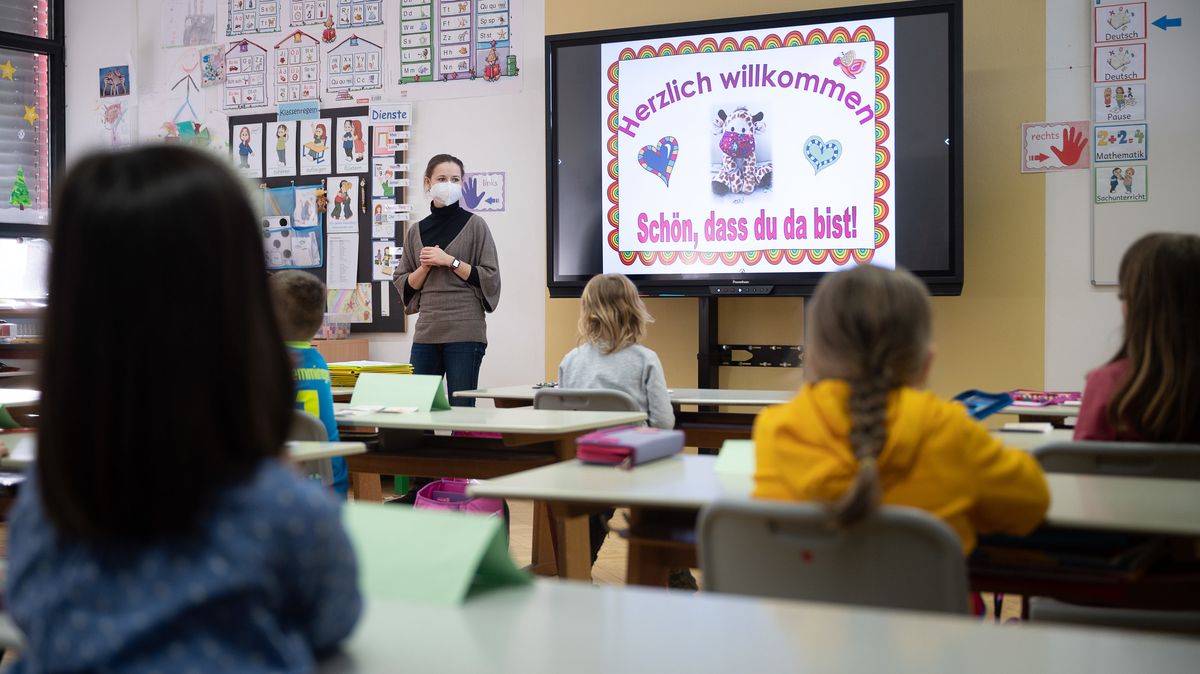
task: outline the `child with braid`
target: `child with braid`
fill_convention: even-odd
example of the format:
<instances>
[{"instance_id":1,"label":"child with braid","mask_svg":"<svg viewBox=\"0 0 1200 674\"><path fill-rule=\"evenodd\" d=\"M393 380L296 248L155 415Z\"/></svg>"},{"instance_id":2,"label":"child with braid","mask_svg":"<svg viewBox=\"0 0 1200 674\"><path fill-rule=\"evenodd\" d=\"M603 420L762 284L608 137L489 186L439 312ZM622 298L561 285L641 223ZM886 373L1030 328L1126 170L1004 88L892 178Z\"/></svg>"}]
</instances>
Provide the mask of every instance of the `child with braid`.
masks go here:
<instances>
[{"instance_id":1,"label":"child with braid","mask_svg":"<svg viewBox=\"0 0 1200 674\"><path fill-rule=\"evenodd\" d=\"M806 385L791 402L762 411L754 427L757 457L754 495L764 499L828 502L836 524L851 526L883 504L917 507L941 518L958 533L965 554L975 547L977 533L999 532L1022 535L1037 527L1050 504L1047 486L1039 465L1029 453L1005 447L960 406L922 390L932 359L930 304L923 284L909 272L866 266L825 276L811 301Z\"/></svg>"}]
</instances>

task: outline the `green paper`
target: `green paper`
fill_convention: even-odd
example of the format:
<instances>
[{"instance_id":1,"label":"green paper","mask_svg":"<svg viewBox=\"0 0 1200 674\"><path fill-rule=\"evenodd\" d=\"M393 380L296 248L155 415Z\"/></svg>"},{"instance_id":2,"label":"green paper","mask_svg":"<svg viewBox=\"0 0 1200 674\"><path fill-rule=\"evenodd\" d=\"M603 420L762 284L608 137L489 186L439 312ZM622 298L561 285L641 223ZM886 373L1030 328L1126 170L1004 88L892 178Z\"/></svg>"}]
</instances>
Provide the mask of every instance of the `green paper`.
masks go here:
<instances>
[{"instance_id":1,"label":"green paper","mask_svg":"<svg viewBox=\"0 0 1200 674\"><path fill-rule=\"evenodd\" d=\"M753 440L726 440L721 448L714 466L714 472L727 475L742 475L751 476L755 473L756 462L755 446Z\"/></svg>"},{"instance_id":2,"label":"green paper","mask_svg":"<svg viewBox=\"0 0 1200 674\"><path fill-rule=\"evenodd\" d=\"M373 599L395 599L457 605L472 595L497 587L529 583L530 576L514 566L508 552L501 518L442 511L423 510L397 506L353 502L344 507L343 518L358 557L360 587L364 595Z\"/></svg>"},{"instance_id":3,"label":"green paper","mask_svg":"<svg viewBox=\"0 0 1200 674\"><path fill-rule=\"evenodd\" d=\"M402 407L415 407L422 411L441 411L450 409L442 377L430 375L404 375L364 372L359 375L351 399L351 405Z\"/></svg>"},{"instance_id":4,"label":"green paper","mask_svg":"<svg viewBox=\"0 0 1200 674\"><path fill-rule=\"evenodd\" d=\"M4 405L0 405L0 430L8 430L22 427L15 420L7 410Z\"/></svg>"}]
</instances>

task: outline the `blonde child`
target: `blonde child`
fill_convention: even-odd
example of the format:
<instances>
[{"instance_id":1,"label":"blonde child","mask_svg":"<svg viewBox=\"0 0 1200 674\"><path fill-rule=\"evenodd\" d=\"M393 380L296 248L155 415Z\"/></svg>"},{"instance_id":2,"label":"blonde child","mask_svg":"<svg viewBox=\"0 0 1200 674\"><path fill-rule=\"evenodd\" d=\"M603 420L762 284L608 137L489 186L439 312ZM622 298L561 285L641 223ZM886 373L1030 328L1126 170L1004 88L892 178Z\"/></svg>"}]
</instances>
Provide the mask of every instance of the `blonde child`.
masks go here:
<instances>
[{"instance_id":1,"label":"blonde child","mask_svg":"<svg viewBox=\"0 0 1200 674\"><path fill-rule=\"evenodd\" d=\"M606 389L622 391L630 395L647 415L650 427L672 429L675 422L661 363L656 353L642 344L649 323L653 321L632 282L621 274L606 274L593 277L583 290L578 328L582 343L563 358L559 368L559 385L565 389ZM611 518L613 510L589 518L592 560L594 564L607 532L607 520Z\"/></svg>"},{"instance_id":2,"label":"blonde child","mask_svg":"<svg viewBox=\"0 0 1200 674\"><path fill-rule=\"evenodd\" d=\"M1157 233L1142 237L1129 248L1121 260L1118 276L1124 319L1124 337L1117 353L1107 364L1089 373L1074 434L1077 440L1117 440L1174 443L1200 443L1200 415L1196 414L1200 393L1200 317L1195 310L1200 303L1200 237L1194 235Z\"/></svg>"},{"instance_id":3,"label":"blonde child","mask_svg":"<svg viewBox=\"0 0 1200 674\"><path fill-rule=\"evenodd\" d=\"M808 381L791 402L762 411L753 430L757 455L754 496L761 498L829 503L836 522L850 526L884 504L918 507L940 517L958 533L965 554L975 547L977 532L1024 534L1039 525L1048 507L1049 493L1041 469L1029 453L1006 448L960 406L922 390L932 359L930 307L924 285L910 273L865 266L825 276L818 287L809 310Z\"/></svg>"},{"instance_id":4,"label":"blonde child","mask_svg":"<svg viewBox=\"0 0 1200 674\"><path fill-rule=\"evenodd\" d=\"M593 277L583 290L578 328L583 343L565 356L559 367L559 385L566 389L602 388L622 391L630 395L647 414L649 426L668 429L674 428L674 417L660 360L655 352L641 344L645 336L648 324L653 321L632 282L621 274L606 274Z\"/></svg>"}]
</instances>

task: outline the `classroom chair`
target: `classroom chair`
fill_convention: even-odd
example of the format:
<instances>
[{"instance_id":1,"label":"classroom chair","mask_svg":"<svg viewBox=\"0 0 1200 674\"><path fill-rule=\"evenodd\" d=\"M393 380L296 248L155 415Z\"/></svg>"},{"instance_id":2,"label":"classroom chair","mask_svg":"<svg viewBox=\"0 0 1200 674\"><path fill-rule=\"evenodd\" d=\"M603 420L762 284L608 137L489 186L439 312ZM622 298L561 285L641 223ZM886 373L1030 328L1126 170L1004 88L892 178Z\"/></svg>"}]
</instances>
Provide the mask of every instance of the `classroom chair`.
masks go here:
<instances>
[{"instance_id":1,"label":"classroom chair","mask_svg":"<svg viewBox=\"0 0 1200 674\"><path fill-rule=\"evenodd\" d=\"M1058 442L1035 449L1034 454L1046 472L1097 475L1200 480L1200 445L1162 444L1135 442Z\"/></svg>"},{"instance_id":2,"label":"classroom chair","mask_svg":"<svg viewBox=\"0 0 1200 674\"><path fill-rule=\"evenodd\" d=\"M1033 453L1046 472L1113 476L1200 480L1200 445L1162 444L1135 442L1096 442L1083 441L1053 443L1036 449ZM1031 621L1092 625L1195 634L1200 633L1200 612L1137 610L1084 606L1042 597L1031 597L1029 601L1028 615Z\"/></svg>"},{"instance_id":3,"label":"classroom chair","mask_svg":"<svg viewBox=\"0 0 1200 674\"><path fill-rule=\"evenodd\" d=\"M622 391L606 389L566 389L546 388L535 391L533 407L537 409L583 411L637 411L641 409L633 398Z\"/></svg>"},{"instance_id":4,"label":"classroom chair","mask_svg":"<svg viewBox=\"0 0 1200 674\"><path fill-rule=\"evenodd\" d=\"M328 432L320 419L304 411L298 409L294 411L292 424L287 437L288 441L305 441L326 442L328 438ZM300 466L301 471L307 475L320 476L320 480L323 485L329 486L333 484L332 462L329 458L320 460L303 462Z\"/></svg>"},{"instance_id":5,"label":"classroom chair","mask_svg":"<svg viewBox=\"0 0 1200 674\"><path fill-rule=\"evenodd\" d=\"M606 389L568 389L549 388L536 390L532 407L536 409L578 411L640 411L641 409L633 398L622 391ZM595 563L604 540L609 532L608 523L616 510L610 508L602 512L589 515L589 539L591 563Z\"/></svg>"},{"instance_id":6,"label":"classroom chair","mask_svg":"<svg viewBox=\"0 0 1200 674\"><path fill-rule=\"evenodd\" d=\"M757 502L714 503L701 510L698 526L699 555L706 590L767 597L962 614L968 611L967 571L959 539L949 526L921 510L887 506L851 528L836 529L827 510L816 503Z\"/></svg>"}]
</instances>

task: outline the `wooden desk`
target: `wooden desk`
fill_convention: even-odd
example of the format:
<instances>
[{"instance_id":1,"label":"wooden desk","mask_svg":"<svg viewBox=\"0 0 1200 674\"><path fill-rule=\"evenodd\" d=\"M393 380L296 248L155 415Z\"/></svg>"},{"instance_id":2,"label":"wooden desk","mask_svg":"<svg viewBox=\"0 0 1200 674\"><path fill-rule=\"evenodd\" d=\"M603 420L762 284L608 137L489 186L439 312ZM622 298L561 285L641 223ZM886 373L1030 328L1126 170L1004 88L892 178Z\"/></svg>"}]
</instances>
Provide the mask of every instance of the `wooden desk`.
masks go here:
<instances>
[{"instance_id":1,"label":"wooden desk","mask_svg":"<svg viewBox=\"0 0 1200 674\"><path fill-rule=\"evenodd\" d=\"M754 483L750 474L719 474L714 471L716 457L681 455L637 467L628 471L570 461L490 481L469 488L472 494L497 498L537 499L548 502L563 517L585 519L586 514L610 507L630 507L631 530L626 582L633 584L662 585L670 568L696 566L694 528L696 513L706 505L719 500L749 500ZM1194 481L1059 474L1048 474L1052 500L1044 525L1054 527L1200 539L1200 483ZM1013 591L1022 578L987 578L988 589ZM1055 596L1052 587L1041 595ZM1070 590L1086 594L1087 587Z\"/></svg>"},{"instance_id":2,"label":"wooden desk","mask_svg":"<svg viewBox=\"0 0 1200 674\"><path fill-rule=\"evenodd\" d=\"M346 403L350 402L354 391L354 387L332 387L331 390L334 402Z\"/></svg>"},{"instance_id":3,"label":"wooden desk","mask_svg":"<svg viewBox=\"0 0 1200 674\"><path fill-rule=\"evenodd\" d=\"M582 412L550 410L458 407L445 411L336 417L340 427L380 428L381 451L346 458L355 498L381 501L380 474L488 479L574 458L577 436L602 428L641 423L647 417L641 412ZM590 578L587 519L558 517L545 502L535 503L533 566L536 573L555 573L568 578ZM499 437L464 437L451 434L457 432L500 434ZM337 403L335 411L350 407Z\"/></svg>"},{"instance_id":4,"label":"wooden desk","mask_svg":"<svg viewBox=\"0 0 1200 674\"><path fill-rule=\"evenodd\" d=\"M755 414L725 409L713 411L715 407L762 407L787 402L796 395L796 391L679 388L669 390L670 401L675 409L676 428L685 431L688 446L719 447L726 439L750 439ZM497 407L514 407L531 405L536 391L532 385L513 386L457 392L454 396L481 399L492 399ZM701 407L696 411L681 409L684 405Z\"/></svg>"},{"instance_id":5,"label":"wooden desk","mask_svg":"<svg viewBox=\"0 0 1200 674\"><path fill-rule=\"evenodd\" d=\"M364 338L349 338L340 340L312 340L311 344L319 351L327 363L365 360L369 360L369 340Z\"/></svg>"},{"instance_id":6,"label":"wooden desk","mask_svg":"<svg viewBox=\"0 0 1200 674\"><path fill-rule=\"evenodd\" d=\"M1000 674L1017 671L1101 674L1149 671L1158 674L1193 673L1200 658L1200 641L1107 630L1047 626L1002 628L970 618L702 593L696 595L632 587L600 587L568 582L538 581L531 586L493 591L457 607L368 599L364 618L339 655L321 664L320 674L390 674L400 670L452 672L521 672L527 674L559 674L695 672L844 672L850 674Z\"/></svg>"}]
</instances>

